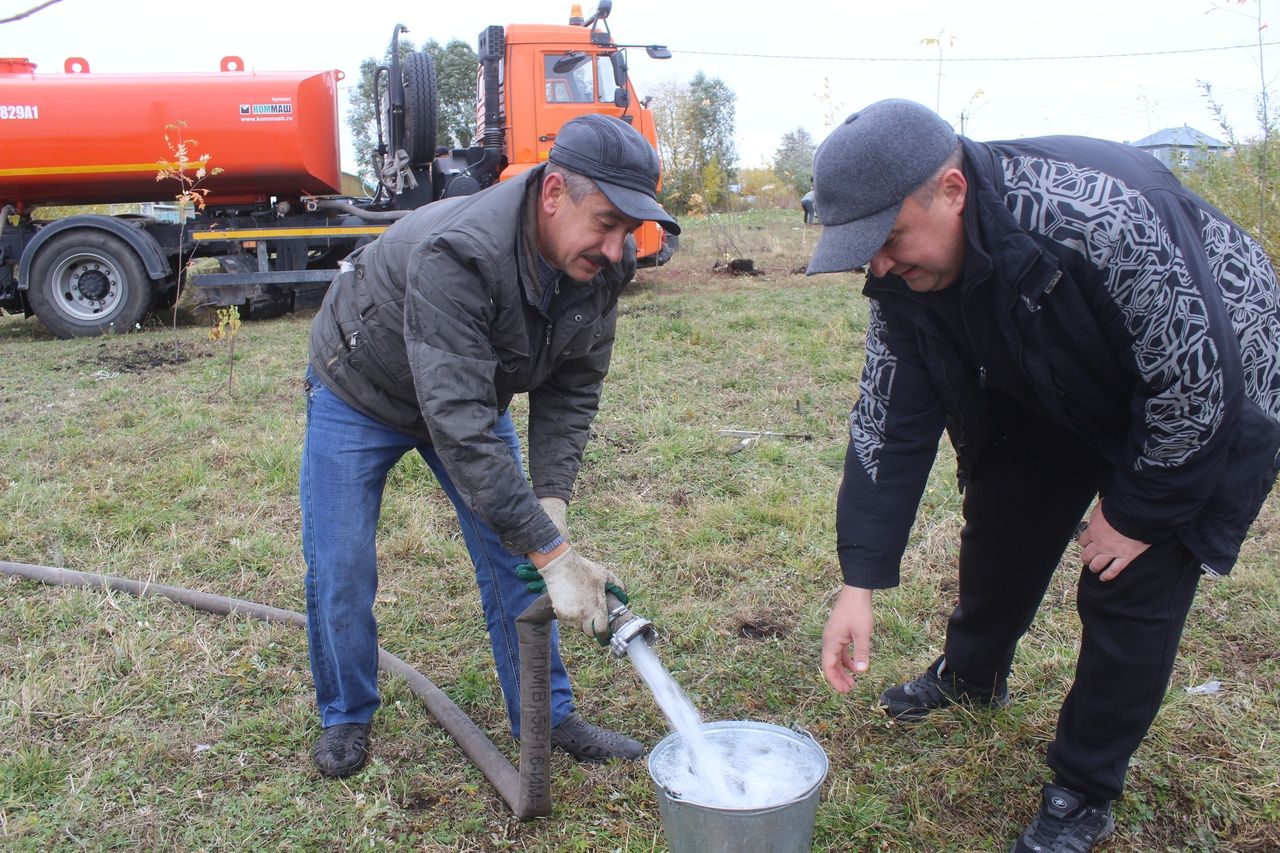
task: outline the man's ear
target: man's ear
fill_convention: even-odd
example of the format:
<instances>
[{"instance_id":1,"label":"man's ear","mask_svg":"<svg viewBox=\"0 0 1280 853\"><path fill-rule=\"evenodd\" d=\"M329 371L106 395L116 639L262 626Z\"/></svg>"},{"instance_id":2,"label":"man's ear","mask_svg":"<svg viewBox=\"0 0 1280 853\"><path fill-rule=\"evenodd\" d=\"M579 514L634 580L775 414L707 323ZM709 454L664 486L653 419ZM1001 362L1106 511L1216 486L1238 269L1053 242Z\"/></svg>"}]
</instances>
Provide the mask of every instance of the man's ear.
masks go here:
<instances>
[{"instance_id":1,"label":"man's ear","mask_svg":"<svg viewBox=\"0 0 1280 853\"><path fill-rule=\"evenodd\" d=\"M554 214L564 202L567 197L567 187L564 176L556 172L547 172L544 176L540 194L540 203L543 210L546 214Z\"/></svg>"},{"instance_id":2,"label":"man's ear","mask_svg":"<svg viewBox=\"0 0 1280 853\"><path fill-rule=\"evenodd\" d=\"M938 191L943 201L958 212L963 210L967 193L967 181L962 170L954 167L945 171L939 182Z\"/></svg>"}]
</instances>

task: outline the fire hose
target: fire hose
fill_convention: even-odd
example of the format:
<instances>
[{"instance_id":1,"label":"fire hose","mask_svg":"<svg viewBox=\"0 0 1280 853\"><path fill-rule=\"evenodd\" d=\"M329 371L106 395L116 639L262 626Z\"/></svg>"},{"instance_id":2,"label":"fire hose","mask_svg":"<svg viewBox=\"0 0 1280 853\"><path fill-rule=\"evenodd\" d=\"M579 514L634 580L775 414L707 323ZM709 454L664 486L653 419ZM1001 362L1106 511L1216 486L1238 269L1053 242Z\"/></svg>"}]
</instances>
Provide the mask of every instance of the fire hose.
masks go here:
<instances>
[{"instance_id":1,"label":"fire hose","mask_svg":"<svg viewBox=\"0 0 1280 853\"><path fill-rule=\"evenodd\" d=\"M509 760L458 706L432 682L400 658L378 647L379 669L404 676L412 693L424 702L429 712L457 742L469 759L480 769L518 819L525 820L551 814L550 755L551 750L550 671L551 623L555 617L548 594L541 595L516 619L520 662L521 729L519 770ZM37 581L48 585L111 589L140 597L157 596L209 613L242 615L265 621L306 627L306 615L241 599L109 575L44 566L0 561L0 574ZM611 599L610 625L613 630L612 651L617 657L625 656L627 643L638 637L650 642L656 635L649 621L635 616L615 599Z\"/></svg>"},{"instance_id":2,"label":"fire hose","mask_svg":"<svg viewBox=\"0 0 1280 853\"><path fill-rule=\"evenodd\" d=\"M373 222L382 221L396 221L408 215L414 211L408 210L378 211L370 211L350 203L332 199L315 199L313 203L317 209L337 210L355 215L364 220Z\"/></svg>"}]
</instances>

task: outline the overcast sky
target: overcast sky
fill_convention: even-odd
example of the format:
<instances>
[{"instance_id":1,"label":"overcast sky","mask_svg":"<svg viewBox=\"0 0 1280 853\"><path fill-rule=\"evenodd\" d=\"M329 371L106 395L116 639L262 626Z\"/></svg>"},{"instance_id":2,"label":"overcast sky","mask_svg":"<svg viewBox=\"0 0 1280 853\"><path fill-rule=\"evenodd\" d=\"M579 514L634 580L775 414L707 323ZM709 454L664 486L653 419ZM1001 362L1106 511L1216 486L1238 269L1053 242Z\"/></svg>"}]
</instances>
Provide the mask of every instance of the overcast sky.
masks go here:
<instances>
[{"instance_id":1,"label":"overcast sky","mask_svg":"<svg viewBox=\"0 0 1280 853\"><path fill-rule=\"evenodd\" d=\"M936 108L959 129L978 140L1071 132L1128 141L1183 123L1222 139L1196 81L1209 81L1240 136L1255 132L1254 104L1265 74L1279 103L1280 45L1258 49L1257 3L1222 0L1087 0L1032 2L913 0L902 2L725 3L714 0L616 0L609 24L619 44L667 44L676 56L668 61L650 60L640 49L629 52L632 77L641 96L661 81L687 82L699 69L722 79L737 94L737 140L742 166L768 161L784 133L803 126L820 141L830 129L829 122L882 97L906 97ZM372 0L327 3L316 0L219 0L201 5L164 0L64 0L23 20L0 26L0 56L24 56L39 64L38 73L59 72L67 56L83 56L95 73L217 70L222 55L239 54L250 68L264 71L341 69L345 74L342 102L363 58L383 54L395 23L406 24L414 41L461 39L475 46L477 33L490 24L566 22L571 4L557 0L492 0L472 3ZM0 0L0 18L37 6L40 0ZM1280 2L1262 2L1264 24ZM344 125L344 167L353 166ZM1263 39L1280 42L1280 22ZM921 41L941 36L943 47L929 46Z\"/></svg>"}]
</instances>

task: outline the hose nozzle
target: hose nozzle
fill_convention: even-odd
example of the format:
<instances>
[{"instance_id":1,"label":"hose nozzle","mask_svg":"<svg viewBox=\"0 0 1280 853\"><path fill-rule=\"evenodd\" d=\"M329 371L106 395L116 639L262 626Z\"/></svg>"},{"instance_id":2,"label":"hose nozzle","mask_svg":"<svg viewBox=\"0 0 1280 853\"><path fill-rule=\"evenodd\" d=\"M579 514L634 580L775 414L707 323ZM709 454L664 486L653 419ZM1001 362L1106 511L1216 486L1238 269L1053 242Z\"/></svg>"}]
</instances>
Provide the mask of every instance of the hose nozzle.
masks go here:
<instances>
[{"instance_id":1,"label":"hose nozzle","mask_svg":"<svg viewBox=\"0 0 1280 853\"><path fill-rule=\"evenodd\" d=\"M659 635L650 621L634 614L616 597L609 595L607 601L611 608L609 612L609 625L611 634L609 644L611 652L615 657L622 658L628 656L628 643L638 638L651 645L659 639Z\"/></svg>"}]
</instances>

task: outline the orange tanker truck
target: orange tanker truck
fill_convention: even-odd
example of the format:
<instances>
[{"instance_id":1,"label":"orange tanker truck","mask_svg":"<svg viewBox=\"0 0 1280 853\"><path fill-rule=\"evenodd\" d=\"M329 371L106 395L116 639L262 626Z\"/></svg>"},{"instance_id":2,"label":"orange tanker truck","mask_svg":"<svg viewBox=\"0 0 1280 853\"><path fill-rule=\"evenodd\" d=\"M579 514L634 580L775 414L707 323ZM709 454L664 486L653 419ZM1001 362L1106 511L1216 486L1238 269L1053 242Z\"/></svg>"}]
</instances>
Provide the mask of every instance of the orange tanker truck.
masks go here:
<instances>
[{"instance_id":1,"label":"orange tanker truck","mask_svg":"<svg viewBox=\"0 0 1280 853\"><path fill-rule=\"evenodd\" d=\"M0 310L34 316L63 338L132 330L151 309L173 304L189 258L213 258L217 270L195 274L190 280L203 304L238 305L249 315L286 311L318 301L341 259L410 210L448 196L472 193L544 161L561 125L576 116L595 111L628 120L657 147L653 115L637 97L627 72L626 47L615 43L606 23L612 4L606 0L586 19L575 5L567 25L488 26L479 36L477 145L435 157L437 101L433 62L427 53L410 53L400 61L398 25L392 34L392 64L377 71L377 191L371 197L342 195L336 94L343 72L250 73L238 57L225 57L216 74L93 74L84 58L67 59L62 74L40 74L28 59L0 58ZM173 201L180 185L155 179L177 125L222 172L204 176L205 205L181 225L145 215L80 214L51 220L34 215L40 208ZM655 223L647 223L635 233L642 264L664 263L675 247ZM670 57L665 48L645 46L653 58ZM194 178L198 161L185 170Z\"/></svg>"}]
</instances>

